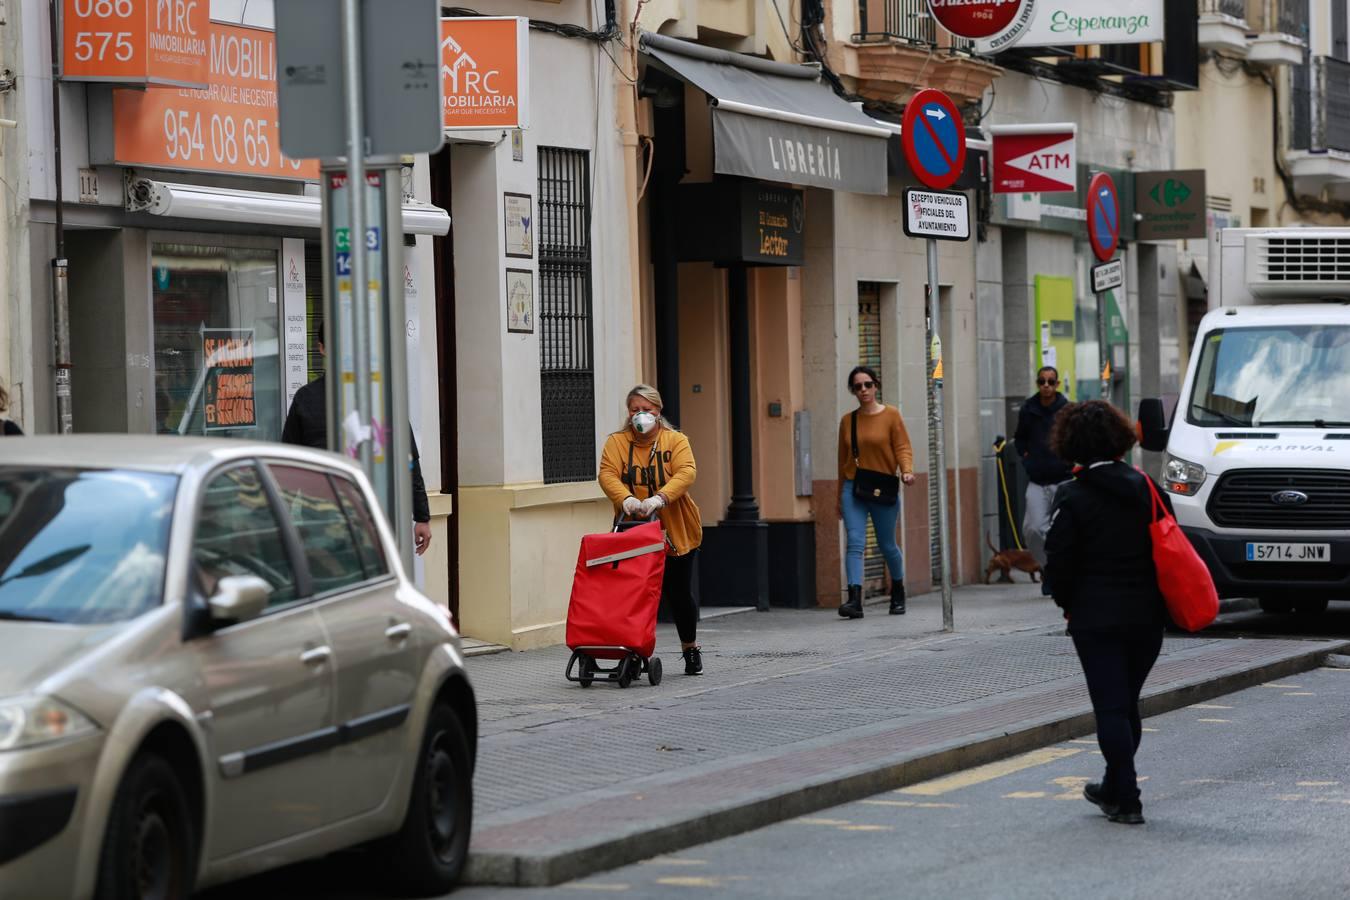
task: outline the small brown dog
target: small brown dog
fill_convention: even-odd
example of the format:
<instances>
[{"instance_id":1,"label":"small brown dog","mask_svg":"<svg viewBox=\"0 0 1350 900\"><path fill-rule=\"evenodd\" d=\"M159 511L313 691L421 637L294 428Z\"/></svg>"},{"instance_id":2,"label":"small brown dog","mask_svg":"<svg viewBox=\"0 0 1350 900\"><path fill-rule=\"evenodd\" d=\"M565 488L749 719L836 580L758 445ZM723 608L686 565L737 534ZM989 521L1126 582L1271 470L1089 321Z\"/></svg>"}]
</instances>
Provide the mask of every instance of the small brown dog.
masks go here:
<instances>
[{"instance_id":1,"label":"small brown dog","mask_svg":"<svg viewBox=\"0 0 1350 900\"><path fill-rule=\"evenodd\" d=\"M1000 551L995 548L986 533L986 541L993 555L986 568L986 584L990 583L990 579L994 571L1001 569L1000 581L1011 583L1010 571L1014 569L1029 573L1032 583L1036 583L1042 567L1028 550L1011 549Z\"/></svg>"}]
</instances>

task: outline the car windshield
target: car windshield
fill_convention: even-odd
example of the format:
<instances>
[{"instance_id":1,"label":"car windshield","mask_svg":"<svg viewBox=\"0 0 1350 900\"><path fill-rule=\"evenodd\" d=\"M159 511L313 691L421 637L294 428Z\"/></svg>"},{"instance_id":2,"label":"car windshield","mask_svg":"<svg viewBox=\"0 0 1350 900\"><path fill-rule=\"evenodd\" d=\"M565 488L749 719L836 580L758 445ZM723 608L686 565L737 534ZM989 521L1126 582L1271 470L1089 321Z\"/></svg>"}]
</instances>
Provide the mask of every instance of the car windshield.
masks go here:
<instances>
[{"instance_id":1,"label":"car windshield","mask_svg":"<svg viewBox=\"0 0 1350 900\"><path fill-rule=\"evenodd\" d=\"M1264 327L1234 328L1209 333L1204 340L1189 409L1189 422L1204 426L1287 426L1322 427L1350 425L1350 325L1274 325Z\"/></svg>"},{"instance_id":2,"label":"car windshield","mask_svg":"<svg viewBox=\"0 0 1350 900\"><path fill-rule=\"evenodd\" d=\"M0 466L0 620L41 621L80 624L116 622L136 617L161 602L176 476L130 471Z\"/></svg>"}]
</instances>

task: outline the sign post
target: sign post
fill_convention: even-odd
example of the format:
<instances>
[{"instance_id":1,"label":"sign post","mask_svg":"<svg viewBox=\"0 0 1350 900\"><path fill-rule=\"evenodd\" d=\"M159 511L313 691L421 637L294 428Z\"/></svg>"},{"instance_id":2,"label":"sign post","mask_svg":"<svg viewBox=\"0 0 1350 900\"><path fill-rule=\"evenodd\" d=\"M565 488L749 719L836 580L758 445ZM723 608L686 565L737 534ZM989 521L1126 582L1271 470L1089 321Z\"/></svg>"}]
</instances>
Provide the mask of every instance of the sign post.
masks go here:
<instances>
[{"instance_id":1,"label":"sign post","mask_svg":"<svg viewBox=\"0 0 1350 900\"><path fill-rule=\"evenodd\" d=\"M405 567L412 570L413 558L409 425L402 267L402 192L398 154L433 152L442 142L439 55L439 3L430 0L343 0L337 17L326 0L292 0L277 7L277 59L281 146L291 158L321 157L325 291L329 364L327 420L330 449L360 460L396 533Z\"/></svg>"},{"instance_id":2,"label":"sign post","mask_svg":"<svg viewBox=\"0 0 1350 900\"><path fill-rule=\"evenodd\" d=\"M1121 223L1119 200L1113 180L1108 173L1098 172L1089 182L1086 213L1089 242L1101 265L1092 268L1092 278L1097 304L1101 398L1109 402L1111 379L1110 354L1107 344L1107 334L1105 292L1123 284L1123 261L1113 258L1118 245Z\"/></svg>"},{"instance_id":3,"label":"sign post","mask_svg":"<svg viewBox=\"0 0 1350 900\"><path fill-rule=\"evenodd\" d=\"M902 122L902 146L908 163L918 179L932 190L906 189L904 196L904 219L906 235L927 237L928 318L927 341L932 350L930 373L933 400L929 410L929 427L934 437L935 459L930 459L930 477L937 483L940 572L944 632L954 630L943 407L943 365L941 349L941 315L938 240L968 240L970 231L968 198L964 193L946 191L959 177L964 163L966 148L963 118L950 98L940 91L927 89L919 91L906 107Z\"/></svg>"}]
</instances>

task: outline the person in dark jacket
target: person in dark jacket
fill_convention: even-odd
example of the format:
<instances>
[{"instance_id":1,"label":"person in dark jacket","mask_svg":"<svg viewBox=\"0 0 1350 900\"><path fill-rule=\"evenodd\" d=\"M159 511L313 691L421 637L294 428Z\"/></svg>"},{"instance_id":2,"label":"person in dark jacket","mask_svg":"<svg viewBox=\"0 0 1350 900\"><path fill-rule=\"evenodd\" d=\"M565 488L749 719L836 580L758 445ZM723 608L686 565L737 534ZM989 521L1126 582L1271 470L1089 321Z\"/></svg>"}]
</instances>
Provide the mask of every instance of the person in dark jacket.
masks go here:
<instances>
[{"instance_id":1,"label":"person in dark jacket","mask_svg":"<svg viewBox=\"0 0 1350 900\"><path fill-rule=\"evenodd\" d=\"M1026 547L1044 568L1046 561L1044 543L1050 524L1050 514L1057 489L1072 476L1069 468L1050 448L1049 437L1055 417L1069 402L1059 391L1059 374L1053 366L1044 366L1037 373L1037 393L1026 400L1020 412L1014 442L1029 480L1025 494L1025 503L1022 527ZM1049 583L1043 582L1043 593L1049 594Z\"/></svg>"},{"instance_id":2,"label":"person in dark jacket","mask_svg":"<svg viewBox=\"0 0 1350 900\"><path fill-rule=\"evenodd\" d=\"M1098 742L1107 766L1102 782L1085 785L1084 795L1115 822L1140 825L1144 821L1134 762L1143 730L1138 704L1141 689L1160 652L1166 613L1153 560L1149 526L1154 512L1147 476L1121 460L1137 440L1132 426L1118 410L1102 400L1067 405L1058 413L1050 440L1052 449L1063 459L1077 464L1074 479L1059 490L1046 543L1047 569L1055 603L1062 608L1084 672L1096 720ZM1165 493L1159 492L1170 513L1171 507Z\"/></svg>"},{"instance_id":3,"label":"person in dark jacket","mask_svg":"<svg viewBox=\"0 0 1350 900\"><path fill-rule=\"evenodd\" d=\"M299 388L294 397L283 427L281 442L327 450L326 393L326 374L322 375ZM415 438L410 429L411 472L414 528L414 548L417 555L424 554L431 541L429 502L420 463L420 457ZM319 339L318 346L321 354L326 357L324 342Z\"/></svg>"}]
</instances>

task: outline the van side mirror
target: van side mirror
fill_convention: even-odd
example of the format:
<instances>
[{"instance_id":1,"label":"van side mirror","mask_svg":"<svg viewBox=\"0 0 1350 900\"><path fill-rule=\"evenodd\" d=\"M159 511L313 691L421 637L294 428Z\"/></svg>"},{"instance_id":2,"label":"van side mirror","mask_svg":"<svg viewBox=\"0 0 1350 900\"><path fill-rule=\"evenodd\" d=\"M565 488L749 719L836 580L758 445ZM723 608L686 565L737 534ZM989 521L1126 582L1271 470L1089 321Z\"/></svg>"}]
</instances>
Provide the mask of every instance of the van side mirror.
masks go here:
<instances>
[{"instance_id":1,"label":"van side mirror","mask_svg":"<svg viewBox=\"0 0 1350 900\"><path fill-rule=\"evenodd\" d=\"M257 618L266 607L273 588L263 579L256 575L234 575L221 578L217 584L215 593L207 602L212 620L218 622L240 622Z\"/></svg>"},{"instance_id":2,"label":"van side mirror","mask_svg":"<svg viewBox=\"0 0 1350 900\"><path fill-rule=\"evenodd\" d=\"M1149 451L1165 451L1168 442L1169 428L1162 400L1158 398L1145 398L1140 401L1138 409L1138 421L1140 433L1140 444L1143 449Z\"/></svg>"}]
</instances>

